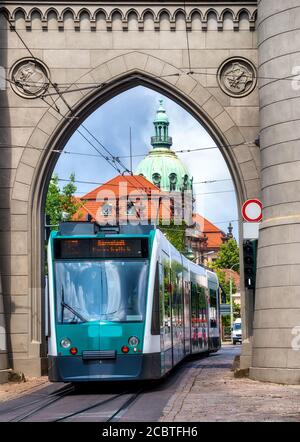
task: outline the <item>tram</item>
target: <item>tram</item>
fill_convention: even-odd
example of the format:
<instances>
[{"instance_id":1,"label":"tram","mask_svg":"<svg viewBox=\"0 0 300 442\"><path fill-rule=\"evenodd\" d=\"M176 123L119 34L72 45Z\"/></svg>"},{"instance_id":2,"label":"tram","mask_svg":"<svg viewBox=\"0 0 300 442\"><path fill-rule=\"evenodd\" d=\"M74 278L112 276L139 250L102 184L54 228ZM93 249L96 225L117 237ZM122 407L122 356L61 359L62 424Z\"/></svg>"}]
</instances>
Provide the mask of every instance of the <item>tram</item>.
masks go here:
<instances>
[{"instance_id":1,"label":"tram","mask_svg":"<svg viewBox=\"0 0 300 442\"><path fill-rule=\"evenodd\" d=\"M95 224L87 222L67 222L61 224L59 230L51 232L48 247L48 307L49 327L48 346L49 380L55 382L73 382L159 379L165 375L177 364L189 354L216 352L220 347L219 284L215 274L187 259L172 246L161 231L150 226L125 226L104 231Z\"/></svg>"}]
</instances>

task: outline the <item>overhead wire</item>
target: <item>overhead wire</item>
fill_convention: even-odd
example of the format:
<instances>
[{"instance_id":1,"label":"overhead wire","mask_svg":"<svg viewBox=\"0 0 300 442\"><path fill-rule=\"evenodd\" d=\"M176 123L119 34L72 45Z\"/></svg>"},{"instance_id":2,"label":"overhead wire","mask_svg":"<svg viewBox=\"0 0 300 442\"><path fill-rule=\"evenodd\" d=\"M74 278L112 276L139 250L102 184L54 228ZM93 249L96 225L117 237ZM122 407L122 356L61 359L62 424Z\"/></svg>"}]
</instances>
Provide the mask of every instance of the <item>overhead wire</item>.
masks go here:
<instances>
[{"instance_id":1,"label":"overhead wire","mask_svg":"<svg viewBox=\"0 0 300 442\"><path fill-rule=\"evenodd\" d=\"M113 167L115 168L120 175L122 172L116 164L117 163L123 168L125 172L129 173L137 183L139 187L142 184L132 174L124 163L120 159L120 157L113 156L110 152L91 132L83 123L81 127L91 136L93 140L97 142L108 155L108 156L103 155L89 139L77 128L77 132L96 150L99 155ZM45 93L36 97L42 99L45 103L57 112L63 117L68 118L61 114L60 110L53 98L53 95L58 95L66 105L72 115L74 112L63 96L64 93L71 92L72 90L63 91L59 90L58 84L52 82L50 78L48 78L49 84L51 84L55 91L55 93ZM7 17L5 16L11 28L17 35L24 46L28 51L34 60L38 63L37 59L17 30L13 27L11 25ZM186 21L186 33L189 67L189 71L185 74L193 74L191 67L191 63L187 23ZM204 148L180 150L174 151L178 153L189 153L195 151L219 148L216 146ZM99 88L105 84L101 83L94 86L86 86L83 88L77 88L73 91L85 90L83 89ZM199 195L218 193L234 192L234 190L226 191L200 193ZM52 105L46 100L46 96L50 97L52 101ZM184 7L186 12L186 5L184 0ZM174 75L172 73L166 76ZM11 83L17 83L7 80ZM74 182L80 182L78 179ZM58 180L63 181L63 178ZM63 151L57 151L60 153Z\"/></svg>"},{"instance_id":2,"label":"overhead wire","mask_svg":"<svg viewBox=\"0 0 300 442\"><path fill-rule=\"evenodd\" d=\"M110 153L106 148L106 151L110 157L107 157L101 153L93 143L85 137L83 133L77 128L77 132L97 151L101 157L105 159L117 172L121 174L121 170L117 167L115 163L118 162ZM26 49L35 61L38 63L37 59L24 40L20 35L16 29L12 27L7 17L5 17L9 24L11 28L16 34ZM50 83L69 110L72 116L74 113L72 109L61 93L58 89L58 86L54 83L48 78L49 83ZM54 104L49 103L41 94L41 96L37 96L37 98L41 98L46 104L52 108L57 112L64 118L68 118L60 112L60 110L52 97L50 97ZM80 124L89 134L91 136L96 140L96 139L91 133L88 128L86 128L84 124ZM101 143L97 140L100 145ZM104 147L102 144L102 149Z\"/></svg>"},{"instance_id":3,"label":"overhead wire","mask_svg":"<svg viewBox=\"0 0 300 442\"><path fill-rule=\"evenodd\" d=\"M87 82L71 82L69 83L55 83L58 87L63 88L63 87L67 88L67 89L53 92L48 92L43 94L44 97L75 92L82 91L80 90L96 89L100 88L106 85L106 82L100 82L102 83L94 82L89 83ZM158 78L179 77L183 75L203 75L212 76L216 77L216 73L208 72L202 70L207 69L212 69L203 67L201 68L192 68L183 72L177 72L168 74L160 75L151 75ZM256 75L255 78L264 80L279 81L290 81L299 78L299 74L295 74L282 77L278 77L264 76ZM17 84L7 77L3 79L12 84ZM219 75L221 77L228 77L231 75L224 73ZM26 85L35 84L35 82L26 81ZM68 89L68 86L76 86L76 88L72 89ZM77 86L82 84L87 85L81 88Z\"/></svg>"},{"instance_id":4,"label":"overhead wire","mask_svg":"<svg viewBox=\"0 0 300 442\"><path fill-rule=\"evenodd\" d=\"M84 180L79 180L75 179L74 182L80 184L90 184L100 186L106 185L114 187L119 187L119 183L99 182ZM227 190L222 190L210 192L193 193L194 196L201 195L213 194L224 193L230 193L235 192L235 189L225 189ZM65 182L69 182L70 180L71 179L57 177L58 181ZM202 182L194 183L196 184L205 184L209 183L206 180ZM219 182L224 181L226 180L213 180L213 182ZM169 193L164 191L163 196L165 196ZM132 187L132 183L129 183L129 187ZM89 193L93 191L89 191L85 193ZM135 188L134 188L134 190L139 190ZM148 187L147 191L150 189Z\"/></svg>"}]
</instances>

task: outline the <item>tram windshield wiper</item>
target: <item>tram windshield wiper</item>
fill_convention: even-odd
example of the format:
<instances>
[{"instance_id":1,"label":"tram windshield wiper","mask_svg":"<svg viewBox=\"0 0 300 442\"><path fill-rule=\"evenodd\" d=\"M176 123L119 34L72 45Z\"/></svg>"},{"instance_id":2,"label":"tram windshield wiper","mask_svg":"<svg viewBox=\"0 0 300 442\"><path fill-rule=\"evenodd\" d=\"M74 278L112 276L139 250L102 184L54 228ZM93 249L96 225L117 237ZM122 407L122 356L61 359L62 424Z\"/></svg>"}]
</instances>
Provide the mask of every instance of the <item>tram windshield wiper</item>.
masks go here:
<instances>
[{"instance_id":1,"label":"tram windshield wiper","mask_svg":"<svg viewBox=\"0 0 300 442\"><path fill-rule=\"evenodd\" d=\"M79 313L70 306L64 302L62 300L61 302L61 306L64 308L68 309L73 315L77 317L83 322L87 322L89 321L85 318Z\"/></svg>"},{"instance_id":2,"label":"tram windshield wiper","mask_svg":"<svg viewBox=\"0 0 300 442\"><path fill-rule=\"evenodd\" d=\"M89 321L85 318L83 316L64 301L64 290L62 286L61 292L62 298L61 302L62 312L62 322L64 322L64 310L65 308L70 311L73 315L77 317L83 322L87 322Z\"/></svg>"}]
</instances>

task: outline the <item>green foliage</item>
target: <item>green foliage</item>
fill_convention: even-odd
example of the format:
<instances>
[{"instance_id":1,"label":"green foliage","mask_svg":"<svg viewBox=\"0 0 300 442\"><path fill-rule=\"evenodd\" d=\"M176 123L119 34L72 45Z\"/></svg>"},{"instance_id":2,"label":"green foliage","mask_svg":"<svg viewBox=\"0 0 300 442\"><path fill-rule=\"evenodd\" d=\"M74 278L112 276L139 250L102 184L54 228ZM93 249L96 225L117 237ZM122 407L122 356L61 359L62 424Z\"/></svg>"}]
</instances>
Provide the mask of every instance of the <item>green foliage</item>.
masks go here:
<instances>
[{"instance_id":1,"label":"green foliage","mask_svg":"<svg viewBox=\"0 0 300 442\"><path fill-rule=\"evenodd\" d=\"M239 272L239 248L234 238L230 240L223 244L222 244L218 253L217 258L211 266L215 269L229 269L233 268L233 270Z\"/></svg>"},{"instance_id":2,"label":"green foliage","mask_svg":"<svg viewBox=\"0 0 300 442\"><path fill-rule=\"evenodd\" d=\"M233 312L234 320L241 317L241 306L239 304L233 303Z\"/></svg>"},{"instance_id":3,"label":"green foliage","mask_svg":"<svg viewBox=\"0 0 300 442\"><path fill-rule=\"evenodd\" d=\"M226 275L224 271L220 269L216 269L215 271L218 277L220 285L221 285L226 294L226 303L230 303L230 278L226 277ZM232 292L233 294L237 292L236 291L237 288L234 280L232 278Z\"/></svg>"},{"instance_id":4,"label":"green foliage","mask_svg":"<svg viewBox=\"0 0 300 442\"><path fill-rule=\"evenodd\" d=\"M164 225L163 226L161 221L160 220L159 226L160 230L164 233L166 237L177 250L182 254L185 250L185 229L186 227L184 223L183 224L178 226L172 222L171 221L169 226Z\"/></svg>"},{"instance_id":5,"label":"green foliage","mask_svg":"<svg viewBox=\"0 0 300 442\"><path fill-rule=\"evenodd\" d=\"M222 326L226 327L230 327L230 315L225 315L227 316L222 315Z\"/></svg>"},{"instance_id":6,"label":"green foliage","mask_svg":"<svg viewBox=\"0 0 300 442\"><path fill-rule=\"evenodd\" d=\"M75 185L75 174L70 174L70 182L65 185L62 191L60 189L58 183L58 177L55 175L52 176L50 182L46 199L46 207L45 209L46 213L50 218L51 229L57 229L58 224L63 220L66 221L70 220L79 208L79 204L75 201L74 194L78 188Z\"/></svg>"}]
</instances>

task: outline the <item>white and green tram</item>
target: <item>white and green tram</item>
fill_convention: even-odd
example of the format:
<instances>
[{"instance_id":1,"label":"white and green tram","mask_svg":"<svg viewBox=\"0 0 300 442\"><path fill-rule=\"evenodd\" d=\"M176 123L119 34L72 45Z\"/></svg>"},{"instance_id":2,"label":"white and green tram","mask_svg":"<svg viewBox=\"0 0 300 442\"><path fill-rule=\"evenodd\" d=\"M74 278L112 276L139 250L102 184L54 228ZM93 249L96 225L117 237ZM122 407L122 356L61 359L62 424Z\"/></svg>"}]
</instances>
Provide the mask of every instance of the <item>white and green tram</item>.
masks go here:
<instances>
[{"instance_id":1,"label":"white and green tram","mask_svg":"<svg viewBox=\"0 0 300 442\"><path fill-rule=\"evenodd\" d=\"M119 231L103 231L91 223L63 223L59 230L51 233L48 249L49 297L49 330L48 345L49 377L51 381L69 382L155 379L163 377L177 364L190 354L216 352L220 347L219 288L217 276L212 272L188 260L174 248L159 229L149 228L124 229Z\"/></svg>"}]
</instances>

